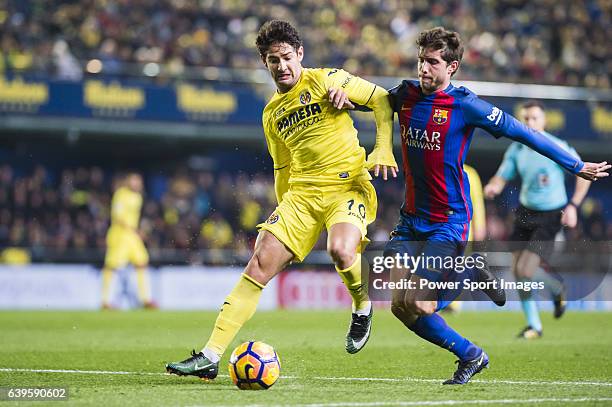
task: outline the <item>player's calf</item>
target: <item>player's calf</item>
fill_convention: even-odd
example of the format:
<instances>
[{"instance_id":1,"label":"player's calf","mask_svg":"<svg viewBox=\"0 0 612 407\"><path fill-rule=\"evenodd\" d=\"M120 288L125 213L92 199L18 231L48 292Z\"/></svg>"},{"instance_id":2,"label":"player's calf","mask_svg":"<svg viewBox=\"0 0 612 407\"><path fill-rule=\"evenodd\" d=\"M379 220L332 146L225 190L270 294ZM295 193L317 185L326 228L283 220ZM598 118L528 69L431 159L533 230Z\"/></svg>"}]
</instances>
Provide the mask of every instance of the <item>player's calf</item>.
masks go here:
<instances>
[{"instance_id":1,"label":"player's calf","mask_svg":"<svg viewBox=\"0 0 612 407\"><path fill-rule=\"evenodd\" d=\"M480 260L483 264L483 266L477 268L477 274L478 282L483 283L485 288L481 290L498 306L504 306L506 302L506 296L505 291L502 287L501 280L496 277L490 270L486 258L479 254L475 253L474 257Z\"/></svg>"},{"instance_id":2,"label":"player's calf","mask_svg":"<svg viewBox=\"0 0 612 407\"><path fill-rule=\"evenodd\" d=\"M559 293L553 296L554 313L553 314L555 319L560 318L565 312L567 304L566 295L566 288L563 284Z\"/></svg>"},{"instance_id":3,"label":"player's calf","mask_svg":"<svg viewBox=\"0 0 612 407\"><path fill-rule=\"evenodd\" d=\"M261 231L258 236L255 246L254 252L245 269L244 273L252 279L265 286L269 281L289 264L294 255L272 234L266 231Z\"/></svg>"}]
</instances>

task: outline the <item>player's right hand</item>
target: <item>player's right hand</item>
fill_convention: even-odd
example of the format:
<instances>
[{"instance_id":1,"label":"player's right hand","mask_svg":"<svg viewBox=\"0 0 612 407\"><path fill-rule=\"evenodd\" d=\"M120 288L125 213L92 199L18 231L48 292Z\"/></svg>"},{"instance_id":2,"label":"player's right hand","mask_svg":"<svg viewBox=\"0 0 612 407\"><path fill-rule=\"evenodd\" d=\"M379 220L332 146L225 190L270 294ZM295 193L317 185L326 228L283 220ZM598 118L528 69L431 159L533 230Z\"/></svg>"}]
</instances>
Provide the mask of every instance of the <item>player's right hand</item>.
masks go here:
<instances>
[{"instance_id":1,"label":"player's right hand","mask_svg":"<svg viewBox=\"0 0 612 407\"><path fill-rule=\"evenodd\" d=\"M583 167L577 175L582 178L586 179L590 181L597 181L599 178L608 177L609 175L608 171L612 166L605 161L599 163L585 162Z\"/></svg>"},{"instance_id":2,"label":"player's right hand","mask_svg":"<svg viewBox=\"0 0 612 407\"><path fill-rule=\"evenodd\" d=\"M486 184L483 190L484 195L486 199L493 199L493 198L501 193L501 189L498 184L493 183L489 183L487 184Z\"/></svg>"},{"instance_id":3,"label":"player's right hand","mask_svg":"<svg viewBox=\"0 0 612 407\"><path fill-rule=\"evenodd\" d=\"M561 223L564 227L565 226L572 228L576 227L577 223L577 210L575 206L573 205L568 205L562 210Z\"/></svg>"},{"instance_id":4,"label":"player's right hand","mask_svg":"<svg viewBox=\"0 0 612 407\"><path fill-rule=\"evenodd\" d=\"M355 108L355 106L349 99L347 93L340 89L331 88L328 90L329 100L335 108L340 109L349 109L351 110Z\"/></svg>"}]
</instances>

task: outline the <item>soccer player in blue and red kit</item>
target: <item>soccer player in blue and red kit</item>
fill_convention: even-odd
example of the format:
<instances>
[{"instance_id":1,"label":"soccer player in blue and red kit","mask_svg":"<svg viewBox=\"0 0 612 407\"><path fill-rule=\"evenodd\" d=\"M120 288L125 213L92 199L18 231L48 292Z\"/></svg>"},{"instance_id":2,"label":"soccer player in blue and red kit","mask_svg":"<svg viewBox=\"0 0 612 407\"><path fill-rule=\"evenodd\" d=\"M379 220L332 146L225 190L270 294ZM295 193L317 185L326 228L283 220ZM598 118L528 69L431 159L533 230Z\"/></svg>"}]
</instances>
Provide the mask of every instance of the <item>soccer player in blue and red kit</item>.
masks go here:
<instances>
[{"instance_id":1,"label":"soccer player in blue and red kit","mask_svg":"<svg viewBox=\"0 0 612 407\"><path fill-rule=\"evenodd\" d=\"M463 46L458 33L438 27L421 33L418 38L418 81L406 80L390 91L391 104L399 119L405 181L405 200L400 211L400 219L385 249L385 255L412 255L461 256L467 239L472 211L469 182L463 167L474 129L478 126L498 138L503 136L524 144L553 160L566 170L585 179L592 180L607 176L608 163L585 163L547 138L527 127L510 115L480 98L464 87L454 87L451 83L451 76L458 71L463 52ZM442 291L427 289L394 291L392 301L392 312L406 326L420 337L453 353L458 357L458 368L445 384L464 384L489 364L489 357L482 349L449 327L437 312L447 306L452 299L443 296ZM456 273L422 267L407 272L399 271L419 287L421 280L440 281L457 279ZM496 279L485 267L466 269L460 278L475 281L490 281ZM485 292L500 306L505 302L505 293L499 287ZM393 269L391 278L397 278L398 269Z\"/></svg>"}]
</instances>

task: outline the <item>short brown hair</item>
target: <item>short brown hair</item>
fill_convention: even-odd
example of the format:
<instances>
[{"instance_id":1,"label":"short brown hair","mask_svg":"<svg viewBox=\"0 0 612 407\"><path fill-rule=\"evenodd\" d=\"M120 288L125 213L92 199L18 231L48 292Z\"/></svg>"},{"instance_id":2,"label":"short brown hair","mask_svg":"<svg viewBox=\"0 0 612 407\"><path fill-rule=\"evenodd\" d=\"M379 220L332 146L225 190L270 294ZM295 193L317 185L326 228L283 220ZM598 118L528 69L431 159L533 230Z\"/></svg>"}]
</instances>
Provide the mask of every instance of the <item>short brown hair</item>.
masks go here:
<instances>
[{"instance_id":1,"label":"short brown hair","mask_svg":"<svg viewBox=\"0 0 612 407\"><path fill-rule=\"evenodd\" d=\"M296 29L288 22L280 20L270 20L262 25L258 33L256 40L256 45L261 57L265 59L267 52L272 45L279 43L286 43L292 46L297 51L303 44L301 39Z\"/></svg>"},{"instance_id":2,"label":"short brown hair","mask_svg":"<svg viewBox=\"0 0 612 407\"><path fill-rule=\"evenodd\" d=\"M442 27L436 27L420 33L416 41L418 47L423 50L427 49L442 50L441 57L449 64L453 61L461 62L464 50L463 44L459 34L456 32L447 30Z\"/></svg>"},{"instance_id":3,"label":"short brown hair","mask_svg":"<svg viewBox=\"0 0 612 407\"><path fill-rule=\"evenodd\" d=\"M521 108L526 109L532 108L533 107L537 107L544 111L546 110L544 104L541 102L537 100L529 100L527 101L521 105Z\"/></svg>"}]
</instances>

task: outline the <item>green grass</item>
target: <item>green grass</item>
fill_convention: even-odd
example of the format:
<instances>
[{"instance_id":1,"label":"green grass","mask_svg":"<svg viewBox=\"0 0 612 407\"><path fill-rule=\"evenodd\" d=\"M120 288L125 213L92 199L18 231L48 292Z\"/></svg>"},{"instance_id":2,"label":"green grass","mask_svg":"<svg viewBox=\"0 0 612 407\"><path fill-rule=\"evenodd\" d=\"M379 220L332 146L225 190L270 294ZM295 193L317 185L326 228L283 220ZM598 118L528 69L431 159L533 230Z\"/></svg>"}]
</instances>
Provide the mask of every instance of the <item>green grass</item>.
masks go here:
<instances>
[{"instance_id":1,"label":"green grass","mask_svg":"<svg viewBox=\"0 0 612 407\"><path fill-rule=\"evenodd\" d=\"M347 312L258 312L239 334L234 344L251 339L261 340L274 346L283 361L282 378L268 391L240 391L232 385L227 375L227 353L221 364L221 377L211 383L204 383L195 378L163 375L165 361L182 360L192 348L199 349L205 342L217 313L204 312L0 312L0 368L43 369L61 369L136 372L130 375L70 373L0 372L0 386L69 387L71 405L247 405L312 404L393 405L412 402L460 400L469 405L471 400L503 400L555 399L521 405L559 405L559 399L571 399L562 405L612 405L612 313L569 313L559 322L544 314L545 336L540 340L529 342L513 339L523 325L522 317L515 313L466 313L447 317L448 323L486 349L491 358L491 367L475 377L475 381L465 386L456 387L441 386L440 381L451 376L455 366L453 355L422 340L406 329L385 310L378 310L375 316L372 338L365 349L357 355L347 355L344 350L344 338L349 317ZM609 384L570 384L574 382L605 382ZM373 378L369 380L350 380L342 378ZM145 376L141 372L160 373ZM47 405L36 401L35 406Z\"/></svg>"}]
</instances>

